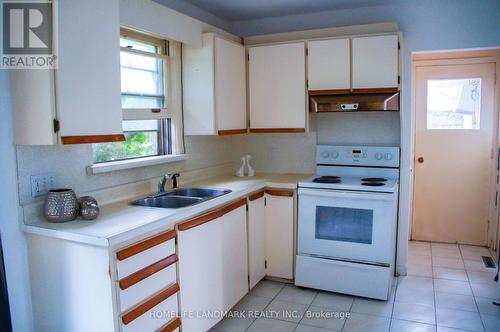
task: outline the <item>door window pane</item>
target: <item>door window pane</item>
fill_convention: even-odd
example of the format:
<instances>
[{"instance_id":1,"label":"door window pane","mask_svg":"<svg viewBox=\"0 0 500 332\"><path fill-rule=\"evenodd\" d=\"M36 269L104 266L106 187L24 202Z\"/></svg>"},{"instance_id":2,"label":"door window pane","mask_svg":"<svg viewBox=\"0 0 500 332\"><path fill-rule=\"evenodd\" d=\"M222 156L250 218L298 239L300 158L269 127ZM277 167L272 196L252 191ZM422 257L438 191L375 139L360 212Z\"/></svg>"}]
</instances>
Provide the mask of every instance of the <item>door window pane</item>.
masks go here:
<instances>
[{"instance_id":1,"label":"door window pane","mask_svg":"<svg viewBox=\"0 0 500 332\"><path fill-rule=\"evenodd\" d=\"M316 206L316 239L320 239L368 244L372 244L373 228L373 210L335 207Z\"/></svg>"},{"instance_id":2,"label":"door window pane","mask_svg":"<svg viewBox=\"0 0 500 332\"><path fill-rule=\"evenodd\" d=\"M469 78L467 79L429 80L427 83L427 129L480 129L480 110L481 88L481 78Z\"/></svg>"}]
</instances>

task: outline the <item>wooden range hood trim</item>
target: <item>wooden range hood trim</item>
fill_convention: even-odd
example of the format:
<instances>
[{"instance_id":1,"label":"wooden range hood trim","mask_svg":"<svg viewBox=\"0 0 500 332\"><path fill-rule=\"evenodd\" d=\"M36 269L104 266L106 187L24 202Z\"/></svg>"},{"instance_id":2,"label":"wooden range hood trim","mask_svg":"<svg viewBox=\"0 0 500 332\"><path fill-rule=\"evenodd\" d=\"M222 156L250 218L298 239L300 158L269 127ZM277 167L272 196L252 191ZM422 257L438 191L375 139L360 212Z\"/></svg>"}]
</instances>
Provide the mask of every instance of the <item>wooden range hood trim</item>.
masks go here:
<instances>
[{"instance_id":1,"label":"wooden range hood trim","mask_svg":"<svg viewBox=\"0 0 500 332\"><path fill-rule=\"evenodd\" d=\"M75 144L85 144L96 143L117 142L121 142L126 140L124 134L115 134L111 135L100 135L78 136L61 136L61 140L62 144L68 145Z\"/></svg>"},{"instance_id":2,"label":"wooden range hood trim","mask_svg":"<svg viewBox=\"0 0 500 332\"><path fill-rule=\"evenodd\" d=\"M305 132L305 128L250 128L250 133L303 133Z\"/></svg>"},{"instance_id":3,"label":"wooden range hood trim","mask_svg":"<svg viewBox=\"0 0 500 332\"><path fill-rule=\"evenodd\" d=\"M227 205L220 208L216 210L192 219L182 223L178 225L178 231L185 231L190 229L201 225L216 219L238 208L247 204L247 199L245 197Z\"/></svg>"},{"instance_id":4,"label":"wooden range hood trim","mask_svg":"<svg viewBox=\"0 0 500 332\"><path fill-rule=\"evenodd\" d=\"M355 94L369 94L388 93L395 93L399 92L399 88L395 87L391 87L393 88L366 88L356 89L352 89L352 93Z\"/></svg>"},{"instance_id":5,"label":"wooden range hood trim","mask_svg":"<svg viewBox=\"0 0 500 332\"><path fill-rule=\"evenodd\" d=\"M332 94L323 94L310 96L309 112L313 113L344 112L400 112L400 91L382 91L381 89L374 93L355 93L331 95ZM358 106L356 109L343 108L344 103L345 105L354 104ZM359 90L359 92L367 92L363 91Z\"/></svg>"},{"instance_id":6,"label":"wooden range hood trim","mask_svg":"<svg viewBox=\"0 0 500 332\"><path fill-rule=\"evenodd\" d=\"M336 89L332 90L309 90L308 92L309 96L324 95L334 95L345 94L349 94L351 93L351 89Z\"/></svg>"}]
</instances>

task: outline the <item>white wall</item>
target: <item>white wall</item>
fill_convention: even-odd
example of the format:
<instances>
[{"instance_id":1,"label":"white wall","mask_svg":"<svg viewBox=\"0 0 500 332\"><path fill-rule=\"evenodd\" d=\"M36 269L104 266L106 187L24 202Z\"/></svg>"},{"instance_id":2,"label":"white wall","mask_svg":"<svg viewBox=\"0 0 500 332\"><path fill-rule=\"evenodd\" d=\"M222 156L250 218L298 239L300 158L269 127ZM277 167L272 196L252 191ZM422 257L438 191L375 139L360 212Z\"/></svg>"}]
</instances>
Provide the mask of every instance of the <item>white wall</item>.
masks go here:
<instances>
[{"instance_id":1,"label":"white wall","mask_svg":"<svg viewBox=\"0 0 500 332\"><path fill-rule=\"evenodd\" d=\"M9 88L7 70L0 70L0 184L0 230L4 255L13 330L25 332L33 330L29 277L28 273L27 250L25 238L19 227L18 216L18 205L15 149L13 143L12 116L11 112Z\"/></svg>"}]
</instances>

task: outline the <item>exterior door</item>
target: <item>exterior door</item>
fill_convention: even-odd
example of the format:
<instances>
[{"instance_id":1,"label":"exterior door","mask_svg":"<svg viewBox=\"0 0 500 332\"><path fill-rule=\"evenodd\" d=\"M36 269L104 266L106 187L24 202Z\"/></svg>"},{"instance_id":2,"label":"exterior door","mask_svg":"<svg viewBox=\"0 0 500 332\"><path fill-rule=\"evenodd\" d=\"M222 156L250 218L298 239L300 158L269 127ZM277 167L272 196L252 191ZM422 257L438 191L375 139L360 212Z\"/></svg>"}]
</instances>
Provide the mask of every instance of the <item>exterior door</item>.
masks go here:
<instances>
[{"instance_id":1,"label":"exterior door","mask_svg":"<svg viewBox=\"0 0 500 332\"><path fill-rule=\"evenodd\" d=\"M424 240L483 245L487 245L488 218L491 201L491 174L492 160L496 154L493 149L497 118L494 112L494 80L495 66L493 62L480 64L465 64L426 66L417 66L415 71L416 77L415 103L416 119L414 208L413 214L412 235L413 240Z\"/></svg>"}]
</instances>

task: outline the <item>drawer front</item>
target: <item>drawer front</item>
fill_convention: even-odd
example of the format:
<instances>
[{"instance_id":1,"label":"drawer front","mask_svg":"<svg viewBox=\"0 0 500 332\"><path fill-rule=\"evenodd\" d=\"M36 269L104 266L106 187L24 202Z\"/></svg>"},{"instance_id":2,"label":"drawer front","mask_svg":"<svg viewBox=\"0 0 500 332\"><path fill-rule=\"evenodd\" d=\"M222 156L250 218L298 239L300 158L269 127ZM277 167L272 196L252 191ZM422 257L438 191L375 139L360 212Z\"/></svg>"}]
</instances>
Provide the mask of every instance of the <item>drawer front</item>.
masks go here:
<instances>
[{"instance_id":1,"label":"drawer front","mask_svg":"<svg viewBox=\"0 0 500 332\"><path fill-rule=\"evenodd\" d=\"M172 239L165 242L159 244L152 247L127 258L122 260L117 259L116 263L117 267L117 275L119 280L134 273L158 261L175 253L175 239Z\"/></svg>"},{"instance_id":2,"label":"drawer front","mask_svg":"<svg viewBox=\"0 0 500 332\"><path fill-rule=\"evenodd\" d=\"M119 298L121 313L143 301L167 286L176 282L176 268L177 264L173 264L155 273L141 281L123 290L118 287Z\"/></svg>"},{"instance_id":3,"label":"drawer front","mask_svg":"<svg viewBox=\"0 0 500 332\"><path fill-rule=\"evenodd\" d=\"M121 327L122 332L153 332L159 330L177 317L178 311L178 292L144 313L127 324L121 323Z\"/></svg>"}]
</instances>

